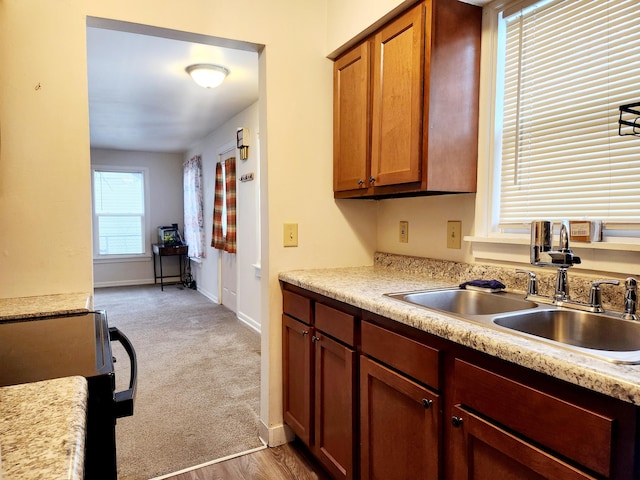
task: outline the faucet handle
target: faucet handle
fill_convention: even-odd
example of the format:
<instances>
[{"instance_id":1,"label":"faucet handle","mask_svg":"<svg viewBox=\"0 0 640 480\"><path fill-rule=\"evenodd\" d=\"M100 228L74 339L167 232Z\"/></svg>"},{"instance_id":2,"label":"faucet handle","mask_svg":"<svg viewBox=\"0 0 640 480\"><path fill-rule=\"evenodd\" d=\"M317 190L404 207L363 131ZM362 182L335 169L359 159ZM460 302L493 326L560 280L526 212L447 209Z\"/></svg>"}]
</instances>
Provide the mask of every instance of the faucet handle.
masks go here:
<instances>
[{"instance_id":1,"label":"faucet handle","mask_svg":"<svg viewBox=\"0 0 640 480\"><path fill-rule=\"evenodd\" d=\"M636 313L637 305L637 280L633 277L628 277L625 281L624 309L623 316L624 319L633 320L638 320L638 317Z\"/></svg>"},{"instance_id":2,"label":"faucet handle","mask_svg":"<svg viewBox=\"0 0 640 480\"><path fill-rule=\"evenodd\" d=\"M600 285L604 284L619 285L620 281L616 279L612 280L606 279L601 280L593 281L592 280L589 298L589 306L593 307L594 311L599 312L603 310L602 308L601 293Z\"/></svg>"},{"instance_id":3,"label":"faucet handle","mask_svg":"<svg viewBox=\"0 0 640 480\"><path fill-rule=\"evenodd\" d=\"M532 295L538 295L537 284L537 280L536 273L527 270L521 269L516 269L516 273L521 274L527 274L529 277L527 288L527 296Z\"/></svg>"}]
</instances>

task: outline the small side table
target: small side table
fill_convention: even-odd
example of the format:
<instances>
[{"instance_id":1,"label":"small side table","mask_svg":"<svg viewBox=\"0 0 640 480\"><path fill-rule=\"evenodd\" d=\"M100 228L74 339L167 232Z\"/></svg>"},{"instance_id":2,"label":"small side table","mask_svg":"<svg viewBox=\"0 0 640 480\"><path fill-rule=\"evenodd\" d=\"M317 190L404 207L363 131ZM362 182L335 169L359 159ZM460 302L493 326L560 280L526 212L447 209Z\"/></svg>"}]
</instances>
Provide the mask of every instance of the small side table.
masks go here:
<instances>
[{"instance_id":1,"label":"small side table","mask_svg":"<svg viewBox=\"0 0 640 480\"><path fill-rule=\"evenodd\" d=\"M176 246L166 246L158 244L153 244L152 247L153 252L154 274L154 284L157 284L157 280L160 279L161 288L162 292L164 288L164 278L176 277L173 275L165 276L163 273L162 258L165 256L179 256L179 264L180 280L183 276L183 257L188 254L188 245ZM157 275L156 270L156 255L159 259L160 275Z\"/></svg>"}]
</instances>

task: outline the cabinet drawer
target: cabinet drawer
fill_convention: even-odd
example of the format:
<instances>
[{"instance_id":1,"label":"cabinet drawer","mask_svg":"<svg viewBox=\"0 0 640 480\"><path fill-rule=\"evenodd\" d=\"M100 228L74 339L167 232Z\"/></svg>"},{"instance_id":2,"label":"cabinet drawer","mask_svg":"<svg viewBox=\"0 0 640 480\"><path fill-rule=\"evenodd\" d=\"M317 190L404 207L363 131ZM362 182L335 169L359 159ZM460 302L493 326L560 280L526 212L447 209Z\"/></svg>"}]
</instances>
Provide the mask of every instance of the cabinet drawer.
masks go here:
<instances>
[{"instance_id":1,"label":"cabinet drawer","mask_svg":"<svg viewBox=\"0 0 640 480\"><path fill-rule=\"evenodd\" d=\"M523 384L460 360L456 358L454 369L454 405L463 405L483 415L537 443L571 459L604 476L610 476L613 438L615 420Z\"/></svg>"},{"instance_id":2,"label":"cabinet drawer","mask_svg":"<svg viewBox=\"0 0 640 480\"><path fill-rule=\"evenodd\" d=\"M375 358L415 379L436 389L439 389L439 351L435 349L385 329L366 322L362 322L361 333L362 352Z\"/></svg>"},{"instance_id":3,"label":"cabinet drawer","mask_svg":"<svg viewBox=\"0 0 640 480\"><path fill-rule=\"evenodd\" d=\"M283 290L283 312L304 322L311 324L312 322L312 316L311 301L310 299L286 290Z\"/></svg>"},{"instance_id":4,"label":"cabinet drawer","mask_svg":"<svg viewBox=\"0 0 640 480\"><path fill-rule=\"evenodd\" d=\"M355 344L355 318L351 315L319 303L315 303L315 324L316 328L331 336L352 346Z\"/></svg>"}]
</instances>

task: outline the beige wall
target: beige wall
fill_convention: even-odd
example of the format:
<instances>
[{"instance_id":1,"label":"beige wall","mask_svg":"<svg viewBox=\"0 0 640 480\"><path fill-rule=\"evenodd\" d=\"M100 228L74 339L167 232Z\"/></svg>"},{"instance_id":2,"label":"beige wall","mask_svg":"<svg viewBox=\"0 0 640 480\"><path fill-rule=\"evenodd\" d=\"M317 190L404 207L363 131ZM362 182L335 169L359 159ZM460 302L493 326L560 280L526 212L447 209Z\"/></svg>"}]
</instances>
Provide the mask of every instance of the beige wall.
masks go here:
<instances>
[{"instance_id":1,"label":"beige wall","mask_svg":"<svg viewBox=\"0 0 640 480\"><path fill-rule=\"evenodd\" d=\"M90 175L85 33L87 15L258 43L266 46L260 57L261 75L260 109L263 216L262 269L263 368L262 421L273 430L281 426L280 329L281 300L277 276L279 271L296 268L370 264L376 245L375 203L334 202L332 198L332 63L327 58L327 3L322 1L302 2L295 0L247 1L239 9L237 1L185 0L181 2L150 0L60 0L3 0L0 4L0 100L0 220L8 228L0 253L0 297L92 290ZM285 249L282 245L282 223L299 222L300 247Z\"/></svg>"},{"instance_id":2,"label":"beige wall","mask_svg":"<svg viewBox=\"0 0 640 480\"><path fill-rule=\"evenodd\" d=\"M332 200L332 62L325 57L402 2L365 0L300 2L296 0L249 1L239 9L236 1L185 0L181 2L150 0L63 0L2 0L0 8L0 220L9 229L0 250L0 297L92 290L90 174L85 37L86 16L94 16L256 43L266 45L260 56L260 115L262 228L262 307L263 356L261 416L273 444L280 440L281 412L281 296L277 278L278 272L291 269L371 264L373 252L378 248L393 251L399 248L394 239L398 220L410 220L410 241L407 253L429 255L442 236L439 230L450 214L434 217L430 209L453 208L463 221L464 233L472 199L452 196L379 202L346 200ZM286 221L299 223L299 248L282 247L282 226Z\"/></svg>"},{"instance_id":3,"label":"beige wall","mask_svg":"<svg viewBox=\"0 0 640 480\"><path fill-rule=\"evenodd\" d=\"M81 6L84 1L49 2L45 0L4 0L0 5L0 221L5 230L0 249L0 297L7 297L69 292L86 292L92 290L92 261L89 138L85 50L85 27Z\"/></svg>"}]
</instances>

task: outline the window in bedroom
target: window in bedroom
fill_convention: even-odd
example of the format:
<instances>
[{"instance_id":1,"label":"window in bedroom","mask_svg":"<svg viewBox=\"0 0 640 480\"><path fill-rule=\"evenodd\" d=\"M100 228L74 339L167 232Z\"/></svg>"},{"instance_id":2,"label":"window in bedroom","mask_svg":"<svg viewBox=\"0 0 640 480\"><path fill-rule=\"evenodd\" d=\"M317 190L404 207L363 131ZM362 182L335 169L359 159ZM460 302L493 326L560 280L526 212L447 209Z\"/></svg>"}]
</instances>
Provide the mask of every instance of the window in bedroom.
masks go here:
<instances>
[{"instance_id":1,"label":"window in bedroom","mask_svg":"<svg viewBox=\"0 0 640 480\"><path fill-rule=\"evenodd\" d=\"M146 253L146 198L145 179L146 173L144 169L117 169L94 167L93 172L93 213L94 257L98 258L106 256L126 255L140 255Z\"/></svg>"},{"instance_id":2,"label":"window in bedroom","mask_svg":"<svg viewBox=\"0 0 640 480\"><path fill-rule=\"evenodd\" d=\"M629 231L640 229L640 137L618 135L619 105L640 101L638 82L640 75L640 11L637 0L581 1L546 0L507 2L503 9L498 9L495 73L495 116L491 159L494 190L489 196L488 232L524 232L532 218L556 220L566 218L604 220L606 232L630 236Z\"/></svg>"}]
</instances>

